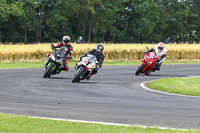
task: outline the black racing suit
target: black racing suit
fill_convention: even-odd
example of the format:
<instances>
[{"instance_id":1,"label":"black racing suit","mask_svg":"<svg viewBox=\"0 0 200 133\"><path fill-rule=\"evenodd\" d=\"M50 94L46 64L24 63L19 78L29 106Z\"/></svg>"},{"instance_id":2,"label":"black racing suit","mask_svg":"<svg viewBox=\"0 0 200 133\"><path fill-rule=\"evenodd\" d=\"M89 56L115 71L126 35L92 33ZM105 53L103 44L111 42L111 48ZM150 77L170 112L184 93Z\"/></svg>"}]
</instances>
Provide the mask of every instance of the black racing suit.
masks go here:
<instances>
[{"instance_id":1,"label":"black racing suit","mask_svg":"<svg viewBox=\"0 0 200 133\"><path fill-rule=\"evenodd\" d=\"M98 66L95 70L94 68L91 74L92 75L97 73L98 72L98 68L99 70L102 66L104 59L104 54L101 52L97 52L97 50L96 49L92 49L92 50L82 56L83 57L88 55L86 54L90 54L93 55L97 58L98 64L97 64ZM81 57L80 61L82 59Z\"/></svg>"}]
</instances>

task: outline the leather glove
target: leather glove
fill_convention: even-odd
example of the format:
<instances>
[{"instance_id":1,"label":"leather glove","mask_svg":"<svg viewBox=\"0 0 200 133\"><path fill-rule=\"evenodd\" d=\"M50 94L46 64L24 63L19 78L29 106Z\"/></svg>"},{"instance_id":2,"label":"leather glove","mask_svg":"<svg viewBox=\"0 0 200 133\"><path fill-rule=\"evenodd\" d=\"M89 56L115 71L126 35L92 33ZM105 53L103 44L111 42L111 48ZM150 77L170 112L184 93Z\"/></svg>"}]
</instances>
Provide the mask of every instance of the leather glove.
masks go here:
<instances>
[{"instance_id":1,"label":"leather glove","mask_svg":"<svg viewBox=\"0 0 200 133\"><path fill-rule=\"evenodd\" d=\"M51 47L51 49L54 50L55 48L54 44L52 42Z\"/></svg>"},{"instance_id":2,"label":"leather glove","mask_svg":"<svg viewBox=\"0 0 200 133\"><path fill-rule=\"evenodd\" d=\"M101 67L97 64L96 67L98 69Z\"/></svg>"},{"instance_id":3,"label":"leather glove","mask_svg":"<svg viewBox=\"0 0 200 133\"><path fill-rule=\"evenodd\" d=\"M72 59L71 55L70 57L69 55L68 59Z\"/></svg>"},{"instance_id":4,"label":"leather glove","mask_svg":"<svg viewBox=\"0 0 200 133\"><path fill-rule=\"evenodd\" d=\"M56 49L54 48L56 47L51 47L52 50Z\"/></svg>"},{"instance_id":5,"label":"leather glove","mask_svg":"<svg viewBox=\"0 0 200 133\"><path fill-rule=\"evenodd\" d=\"M158 61L158 63L156 64L161 65L162 63L162 61Z\"/></svg>"},{"instance_id":6,"label":"leather glove","mask_svg":"<svg viewBox=\"0 0 200 133\"><path fill-rule=\"evenodd\" d=\"M146 51L145 50L144 55L148 53L150 51Z\"/></svg>"},{"instance_id":7,"label":"leather glove","mask_svg":"<svg viewBox=\"0 0 200 133\"><path fill-rule=\"evenodd\" d=\"M84 55L80 56L79 61L81 61L83 57L83 56Z\"/></svg>"},{"instance_id":8,"label":"leather glove","mask_svg":"<svg viewBox=\"0 0 200 133\"><path fill-rule=\"evenodd\" d=\"M157 57L157 62L160 62L161 60L161 58L159 57Z\"/></svg>"}]
</instances>

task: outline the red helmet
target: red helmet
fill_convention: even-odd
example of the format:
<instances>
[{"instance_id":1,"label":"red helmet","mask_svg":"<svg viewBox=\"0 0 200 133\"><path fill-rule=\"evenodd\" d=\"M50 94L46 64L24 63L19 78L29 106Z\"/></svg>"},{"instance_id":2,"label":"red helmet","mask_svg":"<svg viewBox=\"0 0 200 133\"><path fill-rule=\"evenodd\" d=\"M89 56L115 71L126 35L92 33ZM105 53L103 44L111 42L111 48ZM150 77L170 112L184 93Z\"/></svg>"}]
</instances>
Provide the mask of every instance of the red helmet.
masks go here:
<instances>
[{"instance_id":1,"label":"red helmet","mask_svg":"<svg viewBox=\"0 0 200 133\"><path fill-rule=\"evenodd\" d=\"M159 50L163 50L163 49L165 46L166 45L162 42L159 42L158 44L158 48Z\"/></svg>"},{"instance_id":2,"label":"red helmet","mask_svg":"<svg viewBox=\"0 0 200 133\"><path fill-rule=\"evenodd\" d=\"M65 43L69 43L70 41L70 37L67 35L63 37L62 41Z\"/></svg>"}]
</instances>

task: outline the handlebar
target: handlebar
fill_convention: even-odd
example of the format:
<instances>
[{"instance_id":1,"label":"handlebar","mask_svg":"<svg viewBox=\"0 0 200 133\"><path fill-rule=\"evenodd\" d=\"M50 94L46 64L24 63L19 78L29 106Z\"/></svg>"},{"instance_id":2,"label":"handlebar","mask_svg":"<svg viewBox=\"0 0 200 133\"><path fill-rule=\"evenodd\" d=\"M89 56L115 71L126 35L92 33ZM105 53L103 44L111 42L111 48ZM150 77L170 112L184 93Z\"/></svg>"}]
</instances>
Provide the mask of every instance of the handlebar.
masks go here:
<instances>
[{"instance_id":1,"label":"handlebar","mask_svg":"<svg viewBox=\"0 0 200 133\"><path fill-rule=\"evenodd\" d=\"M71 56L65 56L65 58L69 59L73 59L72 58Z\"/></svg>"},{"instance_id":2,"label":"handlebar","mask_svg":"<svg viewBox=\"0 0 200 133\"><path fill-rule=\"evenodd\" d=\"M53 45L55 44L51 44L51 48L52 50L56 50L55 46Z\"/></svg>"}]
</instances>

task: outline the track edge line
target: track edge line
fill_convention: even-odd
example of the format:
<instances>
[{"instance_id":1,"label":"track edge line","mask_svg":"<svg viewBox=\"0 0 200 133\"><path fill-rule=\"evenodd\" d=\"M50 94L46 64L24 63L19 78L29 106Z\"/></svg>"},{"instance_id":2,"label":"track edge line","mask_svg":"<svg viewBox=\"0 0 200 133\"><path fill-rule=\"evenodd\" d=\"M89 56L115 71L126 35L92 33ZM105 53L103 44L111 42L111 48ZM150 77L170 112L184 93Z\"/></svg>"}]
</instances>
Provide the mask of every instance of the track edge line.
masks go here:
<instances>
[{"instance_id":1,"label":"track edge line","mask_svg":"<svg viewBox=\"0 0 200 133\"><path fill-rule=\"evenodd\" d=\"M21 115L24 116L32 118L46 119L49 120L63 121L70 122L78 122L82 123L95 124L108 125L113 126L117 126L132 127L130 126L141 128L155 128L165 130L169 129L170 130L177 130L188 131L197 130L195 129L186 129L178 128L162 127L156 125L154 126L148 126L136 124L137 125L127 124L115 123L105 122L91 121L83 120L67 119L57 118L45 117L31 116L25 115Z\"/></svg>"},{"instance_id":2,"label":"track edge line","mask_svg":"<svg viewBox=\"0 0 200 133\"><path fill-rule=\"evenodd\" d=\"M140 85L142 88L153 92L160 93L168 95L179 96L185 97L196 98L200 98L200 97L196 96L192 96L180 94L172 93L161 91L153 89L150 88L145 85L145 84L149 83L153 81L156 81L154 80L150 80L152 81L148 81L140 83Z\"/></svg>"}]
</instances>

